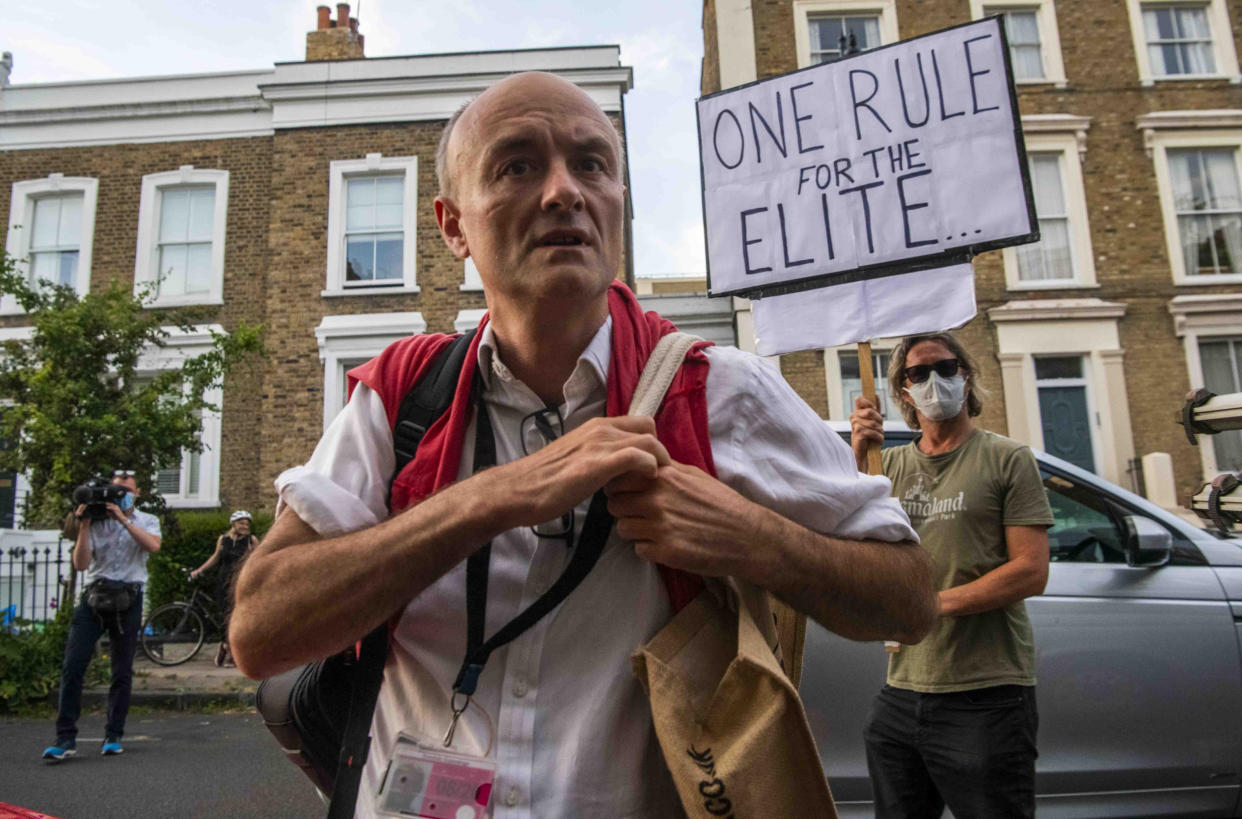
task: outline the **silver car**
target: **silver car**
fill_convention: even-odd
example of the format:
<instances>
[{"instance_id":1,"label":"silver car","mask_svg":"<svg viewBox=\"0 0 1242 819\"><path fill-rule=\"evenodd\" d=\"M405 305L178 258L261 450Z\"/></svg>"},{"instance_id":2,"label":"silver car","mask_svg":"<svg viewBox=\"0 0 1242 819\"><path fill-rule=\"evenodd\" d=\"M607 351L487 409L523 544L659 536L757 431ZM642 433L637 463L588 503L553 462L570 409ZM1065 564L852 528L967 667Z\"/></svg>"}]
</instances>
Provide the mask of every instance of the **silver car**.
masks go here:
<instances>
[{"instance_id":1,"label":"silver car","mask_svg":"<svg viewBox=\"0 0 1242 819\"><path fill-rule=\"evenodd\" d=\"M1056 524L1049 532L1052 564L1045 594L1026 601L1035 632L1038 708L1037 810L1041 817L1192 816L1231 817L1242 815L1242 539L1215 535L1118 486L1055 457L1035 451ZM887 656L881 643L850 642L809 622L800 689L841 816L872 816L872 792L866 769L863 730L872 700L884 680ZM909 442L912 433L886 429L886 445ZM848 441L849 427L833 421L832 427Z\"/></svg>"}]
</instances>

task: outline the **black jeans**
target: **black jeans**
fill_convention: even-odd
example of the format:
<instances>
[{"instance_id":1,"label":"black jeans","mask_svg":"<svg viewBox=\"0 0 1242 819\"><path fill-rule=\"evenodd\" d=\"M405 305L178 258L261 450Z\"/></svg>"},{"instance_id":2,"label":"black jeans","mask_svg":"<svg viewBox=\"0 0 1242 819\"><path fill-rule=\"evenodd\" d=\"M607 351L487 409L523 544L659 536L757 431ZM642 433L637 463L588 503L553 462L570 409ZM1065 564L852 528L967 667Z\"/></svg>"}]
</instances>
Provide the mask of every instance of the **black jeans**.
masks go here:
<instances>
[{"instance_id":1,"label":"black jeans","mask_svg":"<svg viewBox=\"0 0 1242 819\"><path fill-rule=\"evenodd\" d=\"M67 641L61 675L56 733L58 739L76 737L84 677L96 644L106 629L111 641L111 661L112 679L108 700L106 737L122 737L131 697L133 660L141 624L143 596L140 591L130 608L125 613L100 616L82 602L75 607Z\"/></svg>"},{"instance_id":2,"label":"black jeans","mask_svg":"<svg viewBox=\"0 0 1242 819\"><path fill-rule=\"evenodd\" d=\"M922 693L885 686L874 701L864 731L869 772L875 794L877 819L933 819L941 816L946 803L957 819L997 819L1034 816L1034 782L1038 718L1034 687L1006 685L953 693Z\"/></svg>"}]
</instances>

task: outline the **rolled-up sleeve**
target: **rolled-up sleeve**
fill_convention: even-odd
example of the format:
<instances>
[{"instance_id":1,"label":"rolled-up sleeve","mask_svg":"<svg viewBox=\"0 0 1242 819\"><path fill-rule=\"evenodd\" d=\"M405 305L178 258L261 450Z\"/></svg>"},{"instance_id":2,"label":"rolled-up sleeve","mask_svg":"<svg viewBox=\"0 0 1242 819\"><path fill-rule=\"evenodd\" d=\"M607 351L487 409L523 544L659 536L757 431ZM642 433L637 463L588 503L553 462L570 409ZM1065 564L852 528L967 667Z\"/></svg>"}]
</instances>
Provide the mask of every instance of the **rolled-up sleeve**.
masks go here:
<instances>
[{"instance_id":1,"label":"rolled-up sleeve","mask_svg":"<svg viewBox=\"0 0 1242 819\"><path fill-rule=\"evenodd\" d=\"M747 498L821 534L850 538L892 541L919 540L900 504L891 496L891 482L885 477L859 474L851 448L793 390L776 369L759 358L733 348L713 347L707 349L710 366L706 390L710 436L718 478Z\"/></svg>"},{"instance_id":2,"label":"rolled-up sleeve","mask_svg":"<svg viewBox=\"0 0 1242 819\"><path fill-rule=\"evenodd\" d=\"M388 482L395 465L392 434L382 401L376 393L360 383L347 404L325 432L307 463L282 472L275 481L281 505L287 505L321 536L334 536L376 525L388 517L387 500Z\"/></svg>"}]
</instances>

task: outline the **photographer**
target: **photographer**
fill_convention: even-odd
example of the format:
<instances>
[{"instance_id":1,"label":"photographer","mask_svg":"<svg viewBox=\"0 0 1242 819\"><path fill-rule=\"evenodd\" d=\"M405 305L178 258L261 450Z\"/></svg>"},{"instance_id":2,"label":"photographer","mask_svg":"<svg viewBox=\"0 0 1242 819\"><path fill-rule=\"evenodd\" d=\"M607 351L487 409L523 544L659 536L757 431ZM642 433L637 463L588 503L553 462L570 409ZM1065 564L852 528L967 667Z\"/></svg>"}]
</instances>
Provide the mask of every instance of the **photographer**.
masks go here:
<instances>
[{"instance_id":1,"label":"photographer","mask_svg":"<svg viewBox=\"0 0 1242 819\"><path fill-rule=\"evenodd\" d=\"M81 488L74 496L79 500L84 489L92 495L90 503L80 503L75 513L81 522L72 555L74 570L85 572L83 592L73 614L62 668L55 743L43 751L43 758L55 762L75 754L77 729L84 675L95 646L105 629L110 636L112 677L102 755L121 754L121 742L130 699L133 659L142 618L142 586L147 579L147 555L159 551L161 543L159 519L133 507L140 492L132 471L118 470L107 487Z\"/></svg>"}]
</instances>

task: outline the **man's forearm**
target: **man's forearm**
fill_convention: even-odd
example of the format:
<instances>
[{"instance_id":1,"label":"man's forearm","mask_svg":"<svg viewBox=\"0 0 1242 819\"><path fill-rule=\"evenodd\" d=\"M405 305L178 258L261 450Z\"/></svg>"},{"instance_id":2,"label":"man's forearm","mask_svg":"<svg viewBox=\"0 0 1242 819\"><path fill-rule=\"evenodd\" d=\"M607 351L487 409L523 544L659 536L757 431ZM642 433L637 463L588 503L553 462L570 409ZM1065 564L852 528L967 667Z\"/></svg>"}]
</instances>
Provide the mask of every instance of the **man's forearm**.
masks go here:
<instances>
[{"instance_id":1,"label":"man's forearm","mask_svg":"<svg viewBox=\"0 0 1242 819\"><path fill-rule=\"evenodd\" d=\"M1042 593L1047 579L1047 567L1034 562L1012 560L968 583L940 591L939 596L939 609L942 617L971 615L1002 608L1011 604Z\"/></svg>"},{"instance_id":2,"label":"man's forearm","mask_svg":"<svg viewBox=\"0 0 1242 819\"><path fill-rule=\"evenodd\" d=\"M79 531L72 554L72 561L74 569L78 571L84 571L89 568L91 557L91 551L89 542L92 521L79 521Z\"/></svg>"},{"instance_id":3,"label":"man's forearm","mask_svg":"<svg viewBox=\"0 0 1242 819\"><path fill-rule=\"evenodd\" d=\"M638 556L659 564L708 577L734 576L772 592L799 611L841 635L858 640L898 639L908 643L920 640L934 624L936 607L930 559L923 549L909 542L859 541L823 536L745 497L699 469L678 463L661 468L655 481L622 481L609 486L609 509L617 518L617 534L634 542Z\"/></svg>"},{"instance_id":4,"label":"man's forearm","mask_svg":"<svg viewBox=\"0 0 1242 819\"><path fill-rule=\"evenodd\" d=\"M759 583L793 607L834 632L854 640L895 640L912 645L922 639L934 624L937 610L930 560L924 549L909 541L844 540L821 535L771 513L780 520L774 526L769 522L771 534L764 549L781 557L769 562Z\"/></svg>"},{"instance_id":5,"label":"man's forearm","mask_svg":"<svg viewBox=\"0 0 1242 819\"><path fill-rule=\"evenodd\" d=\"M668 463L667 452L655 437L651 418L595 418L533 454L505 465L487 469L428 498L392 519L360 532L323 540L293 512L284 513L244 564L238 582L229 640L240 669L252 677L267 676L342 649L394 614L480 546L508 529L554 519L619 475L633 473L654 477L661 463Z\"/></svg>"},{"instance_id":6,"label":"man's forearm","mask_svg":"<svg viewBox=\"0 0 1242 819\"><path fill-rule=\"evenodd\" d=\"M161 545L162 539L143 529L130 519L124 525L127 531L131 537L143 551L150 553L155 553L159 551Z\"/></svg>"},{"instance_id":7,"label":"man's forearm","mask_svg":"<svg viewBox=\"0 0 1242 819\"><path fill-rule=\"evenodd\" d=\"M288 509L243 565L237 581L236 602L230 625L230 647L241 670L258 679L341 650L387 619L497 533L486 524L485 500L459 484L431 497L398 516L373 527L331 539L323 539Z\"/></svg>"}]
</instances>

